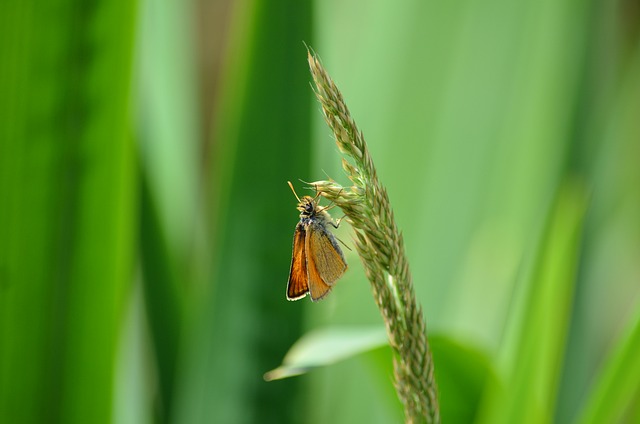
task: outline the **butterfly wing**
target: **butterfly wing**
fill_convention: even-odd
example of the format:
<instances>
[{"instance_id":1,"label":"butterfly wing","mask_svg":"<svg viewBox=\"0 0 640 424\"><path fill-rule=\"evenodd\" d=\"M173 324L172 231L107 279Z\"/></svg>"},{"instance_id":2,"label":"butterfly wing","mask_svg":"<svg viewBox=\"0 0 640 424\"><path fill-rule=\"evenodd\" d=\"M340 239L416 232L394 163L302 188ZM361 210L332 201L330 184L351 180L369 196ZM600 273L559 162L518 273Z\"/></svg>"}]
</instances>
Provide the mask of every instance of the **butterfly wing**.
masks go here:
<instances>
[{"instance_id":1,"label":"butterfly wing","mask_svg":"<svg viewBox=\"0 0 640 424\"><path fill-rule=\"evenodd\" d=\"M320 299L327 295L335 281L346 271L347 266L341 251L335 239L322 224L315 222L308 225L305 245L306 244L307 265L309 278L308 282L311 299L315 301Z\"/></svg>"},{"instance_id":2,"label":"butterfly wing","mask_svg":"<svg viewBox=\"0 0 640 424\"><path fill-rule=\"evenodd\" d=\"M305 227L301 222L296 227L294 235L292 260L290 272L287 289L287 300L297 300L305 297L309 290L308 281L307 264L305 252L305 242L306 234Z\"/></svg>"}]
</instances>

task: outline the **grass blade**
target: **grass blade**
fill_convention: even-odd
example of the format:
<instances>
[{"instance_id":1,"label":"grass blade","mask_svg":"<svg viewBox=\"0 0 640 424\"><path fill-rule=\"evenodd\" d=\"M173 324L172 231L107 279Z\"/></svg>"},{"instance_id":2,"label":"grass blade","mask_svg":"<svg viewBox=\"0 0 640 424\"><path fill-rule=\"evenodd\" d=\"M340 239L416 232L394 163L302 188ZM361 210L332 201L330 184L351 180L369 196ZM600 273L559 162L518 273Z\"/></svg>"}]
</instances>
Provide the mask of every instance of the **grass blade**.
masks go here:
<instances>
[{"instance_id":1,"label":"grass blade","mask_svg":"<svg viewBox=\"0 0 640 424\"><path fill-rule=\"evenodd\" d=\"M586 424L627 422L631 423L640 421L640 409L637 408L640 401L640 358L638 354L640 350L640 308L638 308L636 315L629 328L613 350L612 354L606 362L593 390L585 403L585 409L582 416L577 422Z\"/></svg>"},{"instance_id":2,"label":"grass blade","mask_svg":"<svg viewBox=\"0 0 640 424\"><path fill-rule=\"evenodd\" d=\"M507 349L503 371L505 380L503 387L490 386L478 422L499 423L536 423L551 422L553 416L568 329L576 271L580 253L580 245L586 202L584 190L580 184L568 180L561 187L548 217L542 241L538 249L531 274L522 290L523 298L514 311L516 322L512 333L507 334L504 344Z\"/></svg>"},{"instance_id":3,"label":"grass blade","mask_svg":"<svg viewBox=\"0 0 640 424\"><path fill-rule=\"evenodd\" d=\"M111 421L113 370L126 290L130 281L135 233L135 152L131 138L129 108L135 2L116 1L97 4L66 0L55 5L24 2L3 2L0 12L1 67L0 144L1 189L2 209L2 249L0 256L2 291L0 298L0 422L107 423Z\"/></svg>"}]
</instances>

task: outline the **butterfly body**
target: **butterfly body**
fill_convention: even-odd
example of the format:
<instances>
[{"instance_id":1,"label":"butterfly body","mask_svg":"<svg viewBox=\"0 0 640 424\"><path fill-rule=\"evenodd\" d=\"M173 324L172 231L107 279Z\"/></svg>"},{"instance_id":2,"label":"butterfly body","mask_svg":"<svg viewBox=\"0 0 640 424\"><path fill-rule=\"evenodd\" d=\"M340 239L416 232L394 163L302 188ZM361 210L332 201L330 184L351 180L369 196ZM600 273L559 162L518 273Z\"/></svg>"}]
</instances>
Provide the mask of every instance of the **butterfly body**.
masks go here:
<instances>
[{"instance_id":1,"label":"butterfly body","mask_svg":"<svg viewBox=\"0 0 640 424\"><path fill-rule=\"evenodd\" d=\"M319 206L314 199L309 196L304 196L299 202L297 208L300 212L300 220L295 229L293 244L293 254L287 290L287 300L298 300L309 294L312 301L316 301L325 297L330 291L335 282L339 279L346 270L347 266L345 259L336 239L330 232L327 227L331 225L337 228L326 209Z\"/></svg>"}]
</instances>

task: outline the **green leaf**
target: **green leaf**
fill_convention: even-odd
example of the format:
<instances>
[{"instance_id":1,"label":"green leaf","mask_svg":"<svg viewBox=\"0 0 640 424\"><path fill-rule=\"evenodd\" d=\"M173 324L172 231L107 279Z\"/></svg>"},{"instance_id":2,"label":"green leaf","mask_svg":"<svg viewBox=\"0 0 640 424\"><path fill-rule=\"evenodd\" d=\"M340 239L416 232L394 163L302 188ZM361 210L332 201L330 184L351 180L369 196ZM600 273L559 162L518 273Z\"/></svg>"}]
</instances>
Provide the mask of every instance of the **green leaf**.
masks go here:
<instances>
[{"instance_id":1,"label":"green leaf","mask_svg":"<svg viewBox=\"0 0 640 424\"><path fill-rule=\"evenodd\" d=\"M507 334L504 341L504 360L501 371L504 376L504 385L496 384L488 386L485 400L481 410L479 422L498 423L543 423L552 421L567 336L577 265L580 252L580 243L586 204L586 198L583 187L575 181L567 181L560 188L549 214L542 241L538 247L533 267L514 306L512 319L515 324Z\"/></svg>"},{"instance_id":2,"label":"green leaf","mask_svg":"<svg viewBox=\"0 0 640 424\"><path fill-rule=\"evenodd\" d=\"M332 364L371 350L388 345L386 330L378 327L372 328L353 328L337 327L311 331L300 338L285 355L281 366L266 373L264 377L266 381L276 380L303 374L315 368Z\"/></svg>"},{"instance_id":3,"label":"green leaf","mask_svg":"<svg viewBox=\"0 0 640 424\"><path fill-rule=\"evenodd\" d=\"M370 356L380 348L389 346L385 328L334 327L311 331L305 335L294 344L284 358L281 366L266 373L264 379L270 381L300 375L321 367L335 364L353 357L364 354L374 362L371 371L384 377L380 385L388 388L388 398L393 400L397 397L391 384L390 378L393 374L391 349L385 349L381 356ZM478 350L452 339L444 334L431 335L429 339L434 358L436 375L439 390L441 413L443 422L454 423L467 423L472 422L477 411L487 379L496 379L495 374L487 357ZM398 408L398 416L402 416L402 408Z\"/></svg>"},{"instance_id":4,"label":"green leaf","mask_svg":"<svg viewBox=\"0 0 640 424\"><path fill-rule=\"evenodd\" d=\"M173 258L170 254L164 229L161 225L156 203L149 185L148 178L143 168L141 173L140 186L140 255L145 304L154 351L158 377L160 407L158 413L163 415L163 422L169 422L172 410L172 401L177 369L177 363L181 339L180 335L183 322L183 294Z\"/></svg>"},{"instance_id":5,"label":"green leaf","mask_svg":"<svg viewBox=\"0 0 640 424\"><path fill-rule=\"evenodd\" d=\"M638 406L640 398L640 308L638 308L634 319L623 336L614 348L610 356L606 362L585 404L585 408L581 417L578 422L586 424L627 422L640 422L640 410Z\"/></svg>"},{"instance_id":6,"label":"green leaf","mask_svg":"<svg viewBox=\"0 0 640 424\"><path fill-rule=\"evenodd\" d=\"M268 386L261 378L263 372L281 360L283 352L301 335L305 302L287 303L285 293L291 256L292 236L299 215L295 208L295 198L286 184L287 180L309 179L311 115L310 102L312 94L302 40L311 41L312 4L308 1L282 0L278 2L251 1L231 3L228 31L219 41L224 44L214 116L212 128L215 139L205 164L210 180L204 183L209 189L207 251L209 274L201 286L197 287L187 321L186 342L180 378L175 420L182 423L209 422L239 422L284 423L296 421L304 409L299 381L290 379Z\"/></svg>"},{"instance_id":7,"label":"green leaf","mask_svg":"<svg viewBox=\"0 0 640 424\"><path fill-rule=\"evenodd\" d=\"M492 382L497 378L488 357L479 350L455 340L443 334L435 334L429 336L429 342L433 355L436 378L438 386L439 399L442 422L447 423L469 423L473 422L479 407L484 389L490 380Z\"/></svg>"},{"instance_id":8,"label":"green leaf","mask_svg":"<svg viewBox=\"0 0 640 424\"><path fill-rule=\"evenodd\" d=\"M135 150L131 137L130 112L131 70L136 3L127 1L98 2L68 1L38 3L9 1L0 6L0 127L0 223L0 347L0 422L13 423L50 422L81 423L111 423L115 358L127 290L131 280L135 240L136 193Z\"/></svg>"}]
</instances>

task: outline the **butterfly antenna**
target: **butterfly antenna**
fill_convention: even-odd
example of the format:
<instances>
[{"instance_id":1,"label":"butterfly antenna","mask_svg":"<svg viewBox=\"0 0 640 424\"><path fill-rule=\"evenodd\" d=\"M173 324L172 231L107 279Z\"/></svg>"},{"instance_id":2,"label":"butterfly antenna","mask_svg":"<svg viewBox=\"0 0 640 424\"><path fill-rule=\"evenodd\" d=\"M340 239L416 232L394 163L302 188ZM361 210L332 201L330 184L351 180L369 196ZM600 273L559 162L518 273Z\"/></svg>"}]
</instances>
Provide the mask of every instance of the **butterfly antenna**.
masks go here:
<instances>
[{"instance_id":1,"label":"butterfly antenna","mask_svg":"<svg viewBox=\"0 0 640 424\"><path fill-rule=\"evenodd\" d=\"M293 193L298 201L298 202L302 202L301 201L296 192L291 182L289 181L287 181L287 182Z\"/></svg>"}]
</instances>

